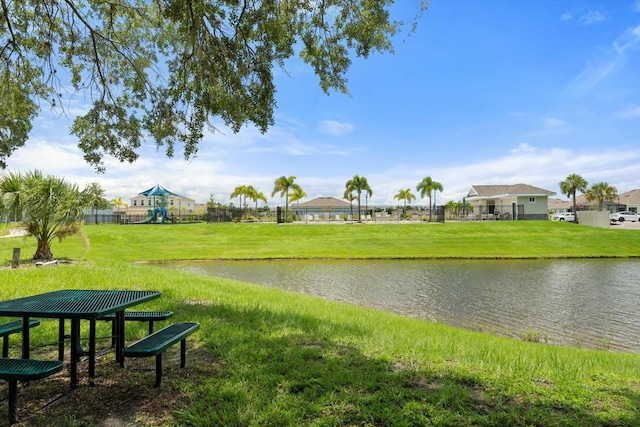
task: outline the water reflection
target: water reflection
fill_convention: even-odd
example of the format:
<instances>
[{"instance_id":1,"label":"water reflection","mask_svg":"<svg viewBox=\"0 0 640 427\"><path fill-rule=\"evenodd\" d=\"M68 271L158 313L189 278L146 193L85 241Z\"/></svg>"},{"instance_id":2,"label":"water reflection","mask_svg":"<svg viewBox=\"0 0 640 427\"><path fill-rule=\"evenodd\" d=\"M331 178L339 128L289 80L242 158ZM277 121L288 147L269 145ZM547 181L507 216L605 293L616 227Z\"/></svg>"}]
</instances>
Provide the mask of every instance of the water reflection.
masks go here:
<instances>
[{"instance_id":1,"label":"water reflection","mask_svg":"<svg viewBox=\"0 0 640 427\"><path fill-rule=\"evenodd\" d=\"M470 329L480 329L504 335L517 337L532 331L539 332L548 342L582 347L603 348L640 352L640 315L637 310L640 305L640 260L487 260L437 260L347 260L268 261L221 261L168 263L169 267L191 272L229 278L375 308Z\"/></svg>"}]
</instances>

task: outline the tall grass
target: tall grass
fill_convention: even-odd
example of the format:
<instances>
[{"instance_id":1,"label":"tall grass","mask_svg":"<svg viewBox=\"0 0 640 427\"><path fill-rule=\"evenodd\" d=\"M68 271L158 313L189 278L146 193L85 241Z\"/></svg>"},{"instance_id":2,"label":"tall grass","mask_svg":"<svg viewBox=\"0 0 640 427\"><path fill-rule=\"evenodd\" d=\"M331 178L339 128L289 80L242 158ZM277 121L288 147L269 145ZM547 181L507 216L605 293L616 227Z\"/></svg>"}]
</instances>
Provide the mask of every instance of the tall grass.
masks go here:
<instances>
[{"instance_id":1,"label":"tall grass","mask_svg":"<svg viewBox=\"0 0 640 427\"><path fill-rule=\"evenodd\" d=\"M184 371L168 371L162 390L151 392L135 381L128 385L113 366L101 375L117 375L114 381L167 406L155 417L144 411L144 402L130 395L127 400L113 394L111 403L126 423L212 426L304 425L325 426L352 425L540 425L640 425L639 394L640 359L639 355L567 348L503 338L341 303L230 280L181 272L135 261L211 258L360 258L463 257L502 258L572 256L639 256L638 233L630 230L601 230L556 223L506 223L333 226L280 226L260 224L234 224L162 226L86 226L89 248L85 248L80 237L53 244L54 255L70 262L53 267L6 269L0 274L0 300L63 288L115 288L160 290L164 296L147 304L144 308L175 311L175 320L196 320L202 325L188 351L188 364ZM95 405L82 405L71 397L27 419L31 425L82 425L89 418L96 425L105 422ZM13 247L21 246L24 256L35 250L35 242L18 238L0 239L0 251L8 262ZM34 346L56 340L56 322L45 321L31 334ZM83 386L75 394L92 400L109 393L104 384L92 392ZM145 325L127 325L127 341L145 334Z\"/></svg>"}]
</instances>

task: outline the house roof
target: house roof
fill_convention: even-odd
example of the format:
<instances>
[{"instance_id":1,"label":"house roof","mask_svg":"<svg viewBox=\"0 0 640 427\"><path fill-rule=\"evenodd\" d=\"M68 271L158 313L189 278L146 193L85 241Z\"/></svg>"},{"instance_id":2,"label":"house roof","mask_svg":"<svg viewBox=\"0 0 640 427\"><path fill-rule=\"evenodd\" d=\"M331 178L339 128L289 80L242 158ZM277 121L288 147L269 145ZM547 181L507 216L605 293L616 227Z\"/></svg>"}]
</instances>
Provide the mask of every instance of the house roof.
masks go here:
<instances>
[{"instance_id":1,"label":"house roof","mask_svg":"<svg viewBox=\"0 0 640 427\"><path fill-rule=\"evenodd\" d=\"M619 202L620 204L629 205L640 205L640 189L635 189L626 192L619 195Z\"/></svg>"},{"instance_id":2,"label":"house roof","mask_svg":"<svg viewBox=\"0 0 640 427\"><path fill-rule=\"evenodd\" d=\"M613 200L607 202L611 202L618 203L618 200L620 205L633 206L640 205L640 189L634 189L621 194ZM553 199L549 198L549 205L551 208L552 201L557 204L558 207L566 207L564 206L572 207L573 203L572 199L567 200ZM586 198L585 194L577 194L576 197L576 205L587 205L591 203Z\"/></svg>"},{"instance_id":3,"label":"house roof","mask_svg":"<svg viewBox=\"0 0 640 427\"><path fill-rule=\"evenodd\" d=\"M345 207L347 208L351 206L348 202L338 199L334 197L317 197L317 198L310 200L306 202L293 205L295 208L300 207L311 207L315 208L328 207Z\"/></svg>"},{"instance_id":4,"label":"house roof","mask_svg":"<svg viewBox=\"0 0 640 427\"><path fill-rule=\"evenodd\" d=\"M525 196L552 196L557 193L526 184L516 184L514 185L473 185L467 196L470 198L493 198L502 197Z\"/></svg>"}]
</instances>

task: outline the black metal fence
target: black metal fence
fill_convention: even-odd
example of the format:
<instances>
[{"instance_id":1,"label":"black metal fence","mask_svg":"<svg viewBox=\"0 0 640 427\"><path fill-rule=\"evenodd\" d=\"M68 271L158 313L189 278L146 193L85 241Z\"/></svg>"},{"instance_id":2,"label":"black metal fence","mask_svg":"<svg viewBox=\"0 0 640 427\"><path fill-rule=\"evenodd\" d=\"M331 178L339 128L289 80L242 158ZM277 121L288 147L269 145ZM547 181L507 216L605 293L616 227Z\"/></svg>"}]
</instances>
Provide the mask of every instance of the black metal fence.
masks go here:
<instances>
[{"instance_id":1,"label":"black metal fence","mask_svg":"<svg viewBox=\"0 0 640 427\"><path fill-rule=\"evenodd\" d=\"M222 207L208 208L205 214L184 214L179 216L159 217L150 217L146 215L127 215L123 213L105 214L86 214L85 219L85 224L132 224L161 223L172 224L202 222L212 223L217 222L296 222L300 223L327 222L359 222L373 223L404 222L410 221L419 222L474 221L520 220L543 220L548 219L548 214L531 214L525 213L525 205L509 206L502 210L492 206L488 207L476 207L473 211L468 209L454 212L448 211L442 204L430 212L429 208L424 206L390 207L369 206L361 208L360 215L355 205L353 210L343 207L329 207L321 208L299 207L289 205L288 218L285 218L285 207L254 209L242 209L234 207Z\"/></svg>"},{"instance_id":2,"label":"black metal fence","mask_svg":"<svg viewBox=\"0 0 640 427\"><path fill-rule=\"evenodd\" d=\"M157 224L162 223L168 224L185 223L204 222L206 219L206 215L198 214L188 215L182 215L179 217L150 217L147 215L134 215L112 214L87 214L85 217L85 224L138 224L153 223Z\"/></svg>"},{"instance_id":3,"label":"black metal fence","mask_svg":"<svg viewBox=\"0 0 640 427\"><path fill-rule=\"evenodd\" d=\"M416 206L409 206L405 208L397 207L362 206L359 212L356 205L352 209L348 207L301 207L293 205L289 207L288 218L288 222L302 222L306 223L319 222L355 222L378 223L407 221L426 222L445 222L445 211L444 206L437 206L431 213L428 207ZM284 207L278 207L281 211L280 222L284 222Z\"/></svg>"}]
</instances>

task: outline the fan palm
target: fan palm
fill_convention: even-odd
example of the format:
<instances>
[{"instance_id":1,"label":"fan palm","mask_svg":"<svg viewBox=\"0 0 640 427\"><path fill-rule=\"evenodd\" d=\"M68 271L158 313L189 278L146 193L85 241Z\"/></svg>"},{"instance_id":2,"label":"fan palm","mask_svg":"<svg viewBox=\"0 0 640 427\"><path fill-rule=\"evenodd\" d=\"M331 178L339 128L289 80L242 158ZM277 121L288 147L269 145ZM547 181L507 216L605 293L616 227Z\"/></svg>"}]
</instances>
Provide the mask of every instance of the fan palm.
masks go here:
<instances>
[{"instance_id":1,"label":"fan palm","mask_svg":"<svg viewBox=\"0 0 640 427\"><path fill-rule=\"evenodd\" d=\"M0 180L0 201L3 211L14 212L20 212L22 216L22 225L26 228L28 235L35 237L37 241L37 248L33 260L52 260L51 244L54 239L62 240L71 235L81 233L81 222L84 216L84 209L89 207L86 196L81 192L75 184L67 183L64 179L44 174L38 170L24 174L14 173L5 174Z\"/></svg>"},{"instance_id":2,"label":"fan palm","mask_svg":"<svg viewBox=\"0 0 640 427\"><path fill-rule=\"evenodd\" d=\"M571 197L573 202L573 209L574 215L577 210L576 196L576 192L579 191L584 194L586 192L588 184L586 180L577 174L570 174L564 181L560 182L560 188L562 193L567 195L567 197ZM574 216L574 221L577 221L577 217Z\"/></svg>"},{"instance_id":3,"label":"fan palm","mask_svg":"<svg viewBox=\"0 0 640 427\"><path fill-rule=\"evenodd\" d=\"M598 204L598 210L601 211L603 210L604 201L614 201L618 196L616 187L610 185L606 182L601 182L592 185L586 192L585 195L588 201L596 201Z\"/></svg>"}]
</instances>

